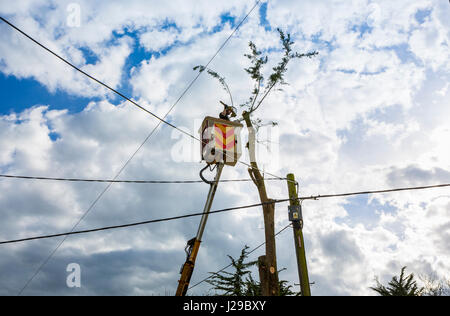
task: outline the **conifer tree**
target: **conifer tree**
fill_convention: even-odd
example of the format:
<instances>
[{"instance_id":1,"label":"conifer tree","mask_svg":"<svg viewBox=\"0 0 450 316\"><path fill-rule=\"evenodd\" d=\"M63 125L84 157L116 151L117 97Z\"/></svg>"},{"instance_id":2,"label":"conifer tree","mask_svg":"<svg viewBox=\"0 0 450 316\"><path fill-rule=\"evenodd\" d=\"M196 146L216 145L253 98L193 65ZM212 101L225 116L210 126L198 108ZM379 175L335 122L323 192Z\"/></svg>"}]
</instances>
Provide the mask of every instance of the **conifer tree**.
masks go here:
<instances>
[{"instance_id":1,"label":"conifer tree","mask_svg":"<svg viewBox=\"0 0 450 316\"><path fill-rule=\"evenodd\" d=\"M236 261L232 256L228 255L228 256L235 271L232 273L224 271L217 273L212 273L211 280L206 281L210 284L214 286L214 290L223 292L222 295L225 296L244 296L246 293L246 282L243 280L246 275L251 273L249 268L257 263L256 261L248 262L244 262L248 256L248 252L247 251L249 247L247 245L242 249L240 257Z\"/></svg>"},{"instance_id":2,"label":"conifer tree","mask_svg":"<svg viewBox=\"0 0 450 316\"><path fill-rule=\"evenodd\" d=\"M216 273L211 273L212 275L211 280L206 281L211 285L218 295L223 296L262 296L261 283L255 280L254 280L249 268L257 264L257 261L245 262L249 255L248 250L249 246L245 246L241 252L240 256L237 260L229 255L228 256L231 261L231 264L235 271L232 273L224 271ZM292 291L292 286L288 285L288 281L284 280L279 281L280 296L297 296L301 293ZM279 272L284 271L283 270L277 271Z\"/></svg>"},{"instance_id":3,"label":"conifer tree","mask_svg":"<svg viewBox=\"0 0 450 316\"><path fill-rule=\"evenodd\" d=\"M387 288L376 279L377 286L370 288L375 291L382 296L421 296L424 288L419 288L416 281L414 279L414 275L412 274L405 276L406 267L403 267L399 277L395 276L392 279L388 284Z\"/></svg>"}]
</instances>

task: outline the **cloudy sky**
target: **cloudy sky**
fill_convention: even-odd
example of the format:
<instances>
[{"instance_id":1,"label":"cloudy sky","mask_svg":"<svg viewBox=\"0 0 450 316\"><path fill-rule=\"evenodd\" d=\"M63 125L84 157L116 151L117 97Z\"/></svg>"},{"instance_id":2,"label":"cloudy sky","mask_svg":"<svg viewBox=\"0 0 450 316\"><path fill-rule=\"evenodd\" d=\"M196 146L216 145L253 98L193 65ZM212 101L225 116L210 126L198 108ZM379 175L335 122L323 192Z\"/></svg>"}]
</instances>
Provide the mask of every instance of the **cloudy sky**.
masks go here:
<instances>
[{"instance_id":1,"label":"cloudy sky","mask_svg":"<svg viewBox=\"0 0 450 316\"><path fill-rule=\"evenodd\" d=\"M262 120L279 122L278 127L261 129L259 158L265 171L282 176L292 172L300 181L301 196L399 187L450 183L450 6L447 0L342 0L317 1L270 0L259 5L210 66L226 77L236 103L245 102L253 86L244 70L250 39L269 56L268 72L280 56L276 27L292 34L297 52L319 51L318 58L297 60L291 63L286 77L290 85L268 97L258 114ZM0 3L1 15L88 73L125 94L162 117L196 75L191 68L208 61L256 2L250 1L173 0L167 1L20 0ZM112 179L159 121L81 75L3 23L0 22L0 174ZM375 276L384 282L406 265L409 272L450 278L450 189L429 190L304 202L304 233L313 295L370 295ZM33 295L171 295L175 292L186 241L196 234L199 217L68 238L23 293ZM105 187L102 183L64 183L0 179L0 241L69 231ZM208 188L207 184L175 184L165 185L114 184L78 226L79 230L199 212L203 207ZM157 180L196 180L201 167L198 145L168 126L161 126L120 175L120 179ZM210 216L192 280L192 284L228 264L227 255L238 256L244 245L258 246L264 237L261 209L253 209ZM16 295L59 242L59 238L0 246L0 295ZM219 100L227 101L228 96L212 78L202 75L169 115L170 122L194 134L203 117L219 114ZM212 209L258 203L257 191L251 183L220 184ZM292 232L286 231L277 238L277 256L282 279L298 283ZM66 266L77 262L81 268L81 288L66 287ZM287 198L286 182L268 182L270 198ZM224 169L223 178L248 178L244 164ZM286 204L279 204L276 213L276 231L288 224ZM209 293L210 285L202 284L190 293L201 295Z\"/></svg>"}]
</instances>

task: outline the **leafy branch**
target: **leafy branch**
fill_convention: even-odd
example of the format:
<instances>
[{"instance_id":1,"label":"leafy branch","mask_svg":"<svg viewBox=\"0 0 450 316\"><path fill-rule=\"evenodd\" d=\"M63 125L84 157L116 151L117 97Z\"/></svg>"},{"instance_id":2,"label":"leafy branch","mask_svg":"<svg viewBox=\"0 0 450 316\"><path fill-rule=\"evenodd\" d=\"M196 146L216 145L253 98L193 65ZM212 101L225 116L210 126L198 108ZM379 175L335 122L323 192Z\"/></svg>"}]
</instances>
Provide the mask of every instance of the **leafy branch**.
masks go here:
<instances>
[{"instance_id":1,"label":"leafy branch","mask_svg":"<svg viewBox=\"0 0 450 316\"><path fill-rule=\"evenodd\" d=\"M382 296L421 296L424 290L423 288L419 288L416 281L414 279L414 275L412 274L405 276L405 271L406 267L403 267L399 277L395 276L392 279L389 283L387 287L383 285L376 278L377 285L370 288Z\"/></svg>"},{"instance_id":2,"label":"leafy branch","mask_svg":"<svg viewBox=\"0 0 450 316\"><path fill-rule=\"evenodd\" d=\"M261 98L256 105L252 104L252 106L248 108L248 113L250 114L257 110L275 86L280 85L287 85L284 77L288 69L287 67L289 63L292 59L300 59L306 57L311 58L319 54L315 51L301 54L297 52L292 52L292 45L295 43L291 40L291 36L288 32L287 36L282 30L278 28L277 30L279 33L284 53L282 58L276 67L272 68L273 72L270 76L266 85L265 90ZM262 71L259 69L262 65L254 62L254 67L250 68L256 73ZM256 100L258 96L257 94L253 94ZM261 83L257 83L261 86Z\"/></svg>"},{"instance_id":3,"label":"leafy branch","mask_svg":"<svg viewBox=\"0 0 450 316\"><path fill-rule=\"evenodd\" d=\"M253 82L253 87L249 99L244 103L239 106L244 109L241 120L245 120L253 126L258 127L262 126L262 121L258 119L251 119L250 116L259 108L270 93L279 85L287 85L285 79L285 75L288 69L289 62L294 59L311 58L319 54L317 51L303 53L293 52L292 45L294 44L289 33L285 34L279 27L278 31L283 51L283 56L277 65L272 68L272 73L266 80L263 74L263 68L268 62L268 56L263 54L263 52L257 49L256 45L250 40L249 45L250 53L243 55L250 60L250 66L244 69L250 76ZM206 70L208 74L218 80L224 89L229 95L233 106L233 100L230 88L227 84L225 78L215 71L200 65L193 68L201 72Z\"/></svg>"},{"instance_id":4,"label":"leafy branch","mask_svg":"<svg viewBox=\"0 0 450 316\"><path fill-rule=\"evenodd\" d=\"M212 290L214 290L218 296L260 296L262 295L260 282L254 280L251 271L248 269L257 264L257 261L247 261L249 254L248 250L249 248L247 245L242 249L240 257L236 259L229 255L228 257L235 272L228 272L224 271L211 273L211 278L206 282L213 286ZM288 285L288 281L284 280L279 281L280 292L280 296L299 296L300 292L294 292L291 285ZM287 269L282 269L277 272L281 272Z\"/></svg>"},{"instance_id":5,"label":"leafy branch","mask_svg":"<svg viewBox=\"0 0 450 316\"><path fill-rule=\"evenodd\" d=\"M219 81L223 88L228 94L230 98L231 104L233 107L234 105L232 94L230 89L227 83L226 82L225 77L224 77L220 75L215 71L211 69L201 65L199 65L195 67L194 66L193 70L196 71L198 70L200 73L206 70L208 74Z\"/></svg>"}]
</instances>

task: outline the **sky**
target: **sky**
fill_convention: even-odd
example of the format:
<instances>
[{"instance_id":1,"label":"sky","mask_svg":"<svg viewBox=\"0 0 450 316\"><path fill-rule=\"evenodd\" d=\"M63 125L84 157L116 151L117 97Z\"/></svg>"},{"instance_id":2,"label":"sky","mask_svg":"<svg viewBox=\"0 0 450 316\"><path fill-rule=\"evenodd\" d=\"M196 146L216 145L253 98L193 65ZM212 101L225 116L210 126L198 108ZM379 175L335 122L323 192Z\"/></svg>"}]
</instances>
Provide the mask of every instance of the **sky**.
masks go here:
<instances>
[{"instance_id":1,"label":"sky","mask_svg":"<svg viewBox=\"0 0 450 316\"><path fill-rule=\"evenodd\" d=\"M319 51L317 58L292 60L285 78L289 85L267 97L257 114L264 122L276 121L279 125L262 127L258 136L258 159L262 170L281 177L293 172L299 181L301 196L450 183L450 18L450 6L447 0L388 1L352 0L317 1L263 0L209 66L226 78L236 104L245 103L253 86L244 68L248 67L249 40L270 58L265 71L266 76L281 57L277 27L291 34L297 52ZM157 1L20 0L0 3L0 15L89 74L105 82L162 118L196 76L193 66L206 64L256 2L231 0L222 2L185 0ZM159 121L74 70L2 22L0 28L0 174L113 179ZM440 189L303 201L305 247L313 295L374 295L375 277L385 283L404 266L412 273L450 279L450 189ZM28 295L174 295L185 255L185 243L195 235L200 218L195 218L69 237L22 293ZM101 183L64 183L0 179L0 241L70 231L107 184ZM201 184L113 184L76 228L87 229L201 212L209 186ZM141 148L118 178L132 180L197 180L201 167L199 144L164 124ZM230 263L227 254L237 258L245 244L252 248L265 241L261 208L210 215L191 282L195 283ZM16 295L62 239L56 238L0 246L0 295ZM202 74L166 119L194 136L204 116L217 116L221 109L219 100L228 101L228 94L210 77ZM258 195L253 183L220 183L212 209L258 203ZM292 232L286 231L277 237L277 259L281 277L296 288L298 280ZM285 181L267 182L268 195L276 200L289 197ZM81 269L81 288L67 287L68 265L75 262ZM245 165L224 168L223 179L248 178ZM287 204L276 205L276 231L288 225ZM193 295L212 294L210 285L203 283L189 293ZM254 259L263 254L262 248L249 259Z\"/></svg>"}]
</instances>

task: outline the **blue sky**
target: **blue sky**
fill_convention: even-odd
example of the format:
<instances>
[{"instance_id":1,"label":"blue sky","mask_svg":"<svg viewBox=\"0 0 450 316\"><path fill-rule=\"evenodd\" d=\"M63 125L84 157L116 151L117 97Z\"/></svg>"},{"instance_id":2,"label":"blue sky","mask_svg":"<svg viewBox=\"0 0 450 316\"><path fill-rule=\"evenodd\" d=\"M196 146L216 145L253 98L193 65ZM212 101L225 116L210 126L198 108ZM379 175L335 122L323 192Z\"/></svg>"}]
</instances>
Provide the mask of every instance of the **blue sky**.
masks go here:
<instances>
[{"instance_id":1,"label":"blue sky","mask_svg":"<svg viewBox=\"0 0 450 316\"><path fill-rule=\"evenodd\" d=\"M101 98L83 98L60 89L56 91L49 91L48 89L33 78L20 78L12 76L8 76L2 73L0 79L2 90L0 91L3 102L0 108L2 114L9 114L12 112L20 112L32 105L49 105L49 109L67 109L71 112L81 112L89 101L97 101ZM133 49L131 54L127 57L124 68L122 70L123 74L119 87L119 91L128 97L133 97L132 87L129 83L131 69L138 66L143 61L153 58L160 58L168 53L172 49L181 45L185 45L190 43L176 41L172 44L158 51L149 51L139 43L139 35L146 30L136 30L124 29L119 32L113 31L109 40L104 43L107 47L117 43L117 40L125 36L133 40ZM220 20L216 26L210 31L204 32L204 35L209 35L222 31L226 24L232 28L236 27L236 16L232 16L228 11L220 15ZM84 59L86 65L94 65L100 61L98 55L88 47L84 46L78 48ZM157 28L160 30L172 30L179 33L180 29L175 22L168 20ZM269 27L268 21L264 19L268 4L264 3L260 6L261 24L265 27ZM112 95L111 101L115 104L122 102L122 98ZM72 71L68 66L67 71ZM51 59L55 57L47 55Z\"/></svg>"},{"instance_id":2,"label":"blue sky","mask_svg":"<svg viewBox=\"0 0 450 316\"><path fill-rule=\"evenodd\" d=\"M10 76L5 76L3 73L0 77L0 83L2 87L0 92L0 96L3 100L1 108L1 114L10 114L13 112L20 112L32 105L49 105L51 109L67 109L72 112L77 112L83 109L87 103L92 99L90 98L81 98L78 96L71 95L63 91L58 91L54 93L50 92L38 82L32 79L21 79Z\"/></svg>"},{"instance_id":3,"label":"blue sky","mask_svg":"<svg viewBox=\"0 0 450 316\"><path fill-rule=\"evenodd\" d=\"M226 78L236 103L245 102L253 85L243 69L248 66L248 41L253 41L270 58L264 75L268 76L280 57L276 27L289 31L299 52L319 51L318 58L292 62L286 77L289 85L269 97L257 115L265 122L276 120L280 125L268 132L262 129L259 137L280 136L271 140L271 151L266 152L261 144L260 167L279 176L293 172L300 179L302 195L337 193L414 185L427 185L450 181L449 148L450 87L448 3L435 0L406 1L379 1L361 0L353 2L272 0L261 3L210 66ZM32 0L0 5L0 14L86 71L162 117L196 74L191 68L208 61L254 4L235 0L222 3L207 1L130 1L78 2ZM157 123L153 118L91 82L1 22L0 45L0 173L61 177L112 178ZM306 246L314 295L370 295L375 275L386 281L406 265L415 273L450 276L447 223L450 206L448 189L431 191L310 201L304 203ZM69 238L27 289L26 294L98 295L103 294L152 295L173 293L184 256L184 246L197 230L198 218L185 221ZM0 240L69 230L104 188L101 184L42 183L2 179L0 183L0 208L4 219L0 226ZM202 209L207 189L203 185L164 187L114 184L79 227L89 228L188 213ZM133 159L120 177L124 179L197 179L200 168L197 144L162 126ZM228 263L227 255L237 256L244 245L256 246L264 239L259 209L210 217L193 282ZM0 295L14 295L56 245L56 239L0 249ZM229 99L220 86L208 77L202 75L173 111L168 119L194 135L204 115L218 115L219 101ZM256 191L250 183L220 186L213 209L258 202ZM298 282L292 252L292 233L280 234L277 251L280 268L287 268L282 276L292 284ZM64 281L68 262L82 265L84 281L80 289L68 289ZM267 189L271 198L286 198L286 183L270 182ZM245 167L225 168L225 178L248 178ZM276 230L287 225L286 206L277 207ZM70 25L73 3L80 9L80 25ZM174 156L184 145L190 154L187 160ZM210 288L203 283L194 293L207 294Z\"/></svg>"},{"instance_id":4,"label":"blue sky","mask_svg":"<svg viewBox=\"0 0 450 316\"><path fill-rule=\"evenodd\" d=\"M2 73L0 77L0 82L3 89L0 91L3 102L0 108L2 114L10 114L12 111L19 112L26 108L31 104L36 105L49 105L51 109L67 109L72 112L76 112L81 111L90 100L98 101L100 98L83 98L60 90L51 92L37 81L32 78L19 78L12 76L7 76ZM123 72L123 76L120 86L120 91L129 96L132 96L132 89L129 83L129 75L131 68L139 66L142 61L163 56L180 43L176 42L160 51L156 52L150 52L140 45L138 39L140 31L133 31L125 30L121 33L113 32L111 39L105 45L110 45L119 38L126 36L133 39L134 45L132 53L128 57ZM226 23L232 27L236 27L236 17L227 12L220 16L220 22L210 33L215 33L221 31ZM83 55L86 64L90 64L95 65L99 60L98 56L88 47L80 47L79 49ZM267 30L271 30L270 22L267 19L267 3L263 3L259 8L260 25ZM355 24L350 27L352 32L357 32L361 38L365 33L370 33L372 29L366 22L359 25ZM418 23L423 24L426 19L430 16L431 9L418 10L415 16ZM395 47L391 47L403 61L413 55L405 51L404 47ZM173 29L179 32L176 23L167 21L159 27L162 30ZM354 70L341 69L345 73L355 73ZM319 34L313 41L317 43L321 43ZM114 97L113 102L120 102L119 98ZM48 58L54 58L49 55Z\"/></svg>"}]
</instances>

